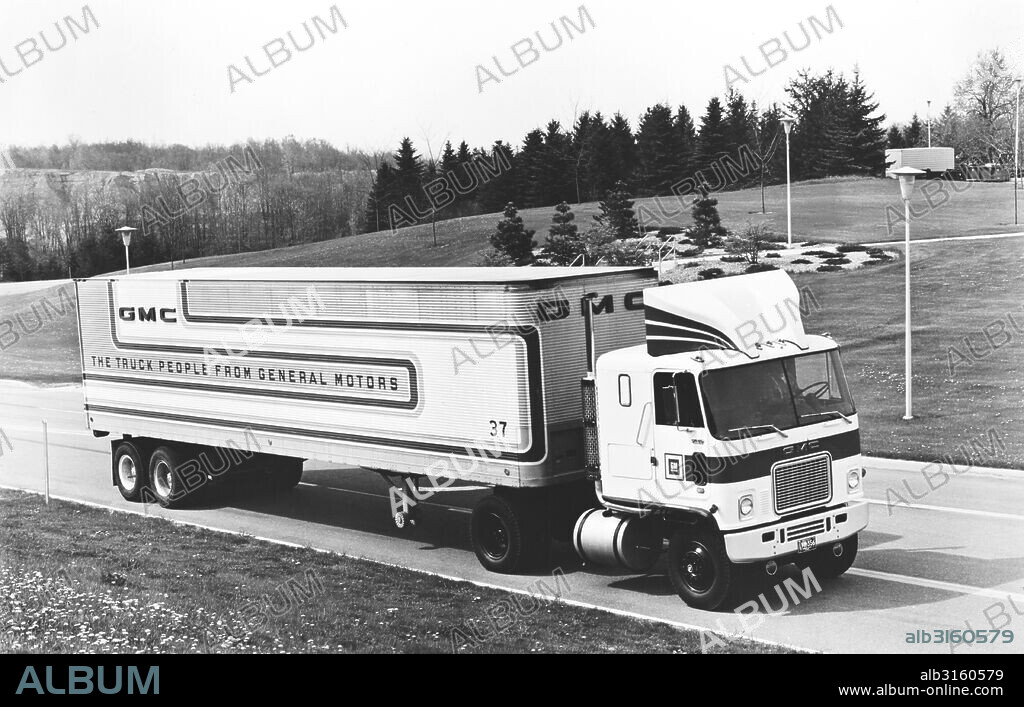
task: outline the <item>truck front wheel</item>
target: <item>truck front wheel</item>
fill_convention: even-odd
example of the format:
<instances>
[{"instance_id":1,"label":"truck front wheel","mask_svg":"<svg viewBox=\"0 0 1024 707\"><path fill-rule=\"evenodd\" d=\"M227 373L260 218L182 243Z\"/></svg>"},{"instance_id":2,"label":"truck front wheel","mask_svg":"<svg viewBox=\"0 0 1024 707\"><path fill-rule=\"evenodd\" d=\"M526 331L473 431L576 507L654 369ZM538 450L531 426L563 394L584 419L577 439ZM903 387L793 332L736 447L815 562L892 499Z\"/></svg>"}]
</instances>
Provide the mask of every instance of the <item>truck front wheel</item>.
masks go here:
<instances>
[{"instance_id":1,"label":"truck front wheel","mask_svg":"<svg viewBox=\"0 0 1024 707\"><path fill-rule=\"evenodd\" d=\"M688 606L705 610L716 610L726 603L730 595L733 567L727 555L724 543L720 535L712 529L699 525L678 527L671 536L667 556L668 575L673 588Z\"/></svg>"}]
</instances>

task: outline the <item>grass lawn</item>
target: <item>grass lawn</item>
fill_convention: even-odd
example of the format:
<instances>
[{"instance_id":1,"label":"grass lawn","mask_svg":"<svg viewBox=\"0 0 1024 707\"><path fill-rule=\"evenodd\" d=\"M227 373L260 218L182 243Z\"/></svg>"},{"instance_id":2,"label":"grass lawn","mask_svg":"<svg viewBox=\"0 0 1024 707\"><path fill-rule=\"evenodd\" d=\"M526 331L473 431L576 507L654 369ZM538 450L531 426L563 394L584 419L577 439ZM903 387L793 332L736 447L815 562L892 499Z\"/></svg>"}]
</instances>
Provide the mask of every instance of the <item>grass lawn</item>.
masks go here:
<instances>
[{"instance_id":1,"label":"grass lawn","mask_svg":"<svg viewBox=\"0 0 1024 707\"><path fill-rule=\"evenodd\" d=\"M164 520L114 513L53 500L48 508L38 496L0 490L0 652L78 653L93 652L453 652L516 652L701 653L701 633L485 588L345 557L279 546L247 538L176 525ZM735 640L715 652L787 652L752 642ZM572 578L546 581L547 586L571 596Z\"/></svg>"}]
</instances>

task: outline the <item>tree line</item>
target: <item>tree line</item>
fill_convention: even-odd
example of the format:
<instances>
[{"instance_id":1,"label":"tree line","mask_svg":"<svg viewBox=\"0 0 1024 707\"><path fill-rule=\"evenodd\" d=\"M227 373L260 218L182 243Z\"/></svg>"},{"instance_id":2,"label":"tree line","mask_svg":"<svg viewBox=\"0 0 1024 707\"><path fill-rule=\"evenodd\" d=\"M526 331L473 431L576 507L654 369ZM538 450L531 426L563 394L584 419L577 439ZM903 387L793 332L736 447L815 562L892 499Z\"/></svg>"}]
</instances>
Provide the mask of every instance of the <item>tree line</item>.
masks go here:
<instances>
[{"instance_id":1,"label":"tree line","mask_svg":"<svg viewBox=\"0 0 1024 707\"><path fill-rule=\"evenodd\" d=\"M87 146L89 170L103 165L114 167L115 175L50 168L49 164L75 164L75 146L45 150L10 149L17 168L38 165L40 172L13 170L0 173L0 224L6 237L0 242L0 279L17 280L91 276L119 269L124 258L121 242L113 230L124 225L140 228L130 247L133 266L214 255L267 249L331 239L358 232L371 174L365 170L365 154L359 172L340 168L354 166L357 155L340 152L321 141L298 142L288 139L191 150L174 166L192 166L196 171L172 171L152 166L166 163L175 150L128 143Z\"/></svg>"},{"instance_id":2,"label":"tree line","mask_svg":"<svg viewBox=\"0 0 1024 707\"><path fill-rule=\"evenodd\" d=\"M777 183L785 179L782 118L786 112L797 120L791 136L793 179L806 179L853 174L879 174L884 170L885 116L877 113L878 106L856 70L851 78L830 70L822 74L801 73L787 85L787 104L761 107L734 90L723 98L711 97L698 121L684 105L675 107L662 103L647 108L634 128L620 112L608 117L599 112L582 111L567 128L556 119L528 132L517 147L499 140L488 149L446 142L438 158L422 155L408 137L380 164L367 203L363 226L370 231L396 228L432 220L499 211L508 203L527 208L598 201L620 181L630 193L640 196L661 196L680 193L681 184L697 184L697 191L714 191ZM485 163L490 166L483 179L478 166Z\"/></svg>"}]
</instances>

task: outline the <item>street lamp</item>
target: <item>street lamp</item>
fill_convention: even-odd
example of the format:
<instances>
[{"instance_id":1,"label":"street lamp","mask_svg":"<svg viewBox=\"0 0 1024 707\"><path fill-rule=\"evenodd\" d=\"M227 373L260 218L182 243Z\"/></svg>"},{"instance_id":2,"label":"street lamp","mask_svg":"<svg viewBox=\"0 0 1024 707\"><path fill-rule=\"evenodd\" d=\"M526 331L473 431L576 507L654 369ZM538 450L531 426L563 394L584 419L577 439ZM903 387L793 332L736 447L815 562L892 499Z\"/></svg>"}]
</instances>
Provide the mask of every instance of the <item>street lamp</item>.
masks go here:
<instances>
[{"instance_id":1,"label":"street lamp","mask_svg":"<svg viewBox=\"0 0 1024 707\"><path fill-rule=\"evenodd\" d=\"M932 148L931 129L931 116L930 109L932 101L928 99L927 104L928 109L927 112L927 134L928 148Z\"/></svg>"},{"instance_id":2,"label":"street lamp","mask_svg":"<svg viewBox=\"0 0 1024 707\"><path fill-rule=\"evenodd\" d=\"M130 227L121 227L115 231L120 234L124 245L126 262L126 274L130 274L129 251L129 246L131 242L133 233L138 230Z\"/></svg>"},{"instance_id":3,"label":"street lamp","mask_svg":"<svg viewBox=\"0 0 1024 707\"><path fill-rule=\"evenodd\" d=\"M780 119L784 128L786 140L786 162L787 184L787 237L788 247L792 247L793 243L792 238L791 180L790 169L790 133L796 121L792 116L785 116Z\"/></svg>"},{"instance_id":4,"label":"street lamp","mask_svg":"<svg viewBox=\"0 0 1024 707\"><path fill-rule=\"evenodd\" d=\"M1020 169L1019 158L1020 132L1020 100L1022 81L1021 77L1015 80L1016 90L1016 101L1014 160L1014 199L1015 225L1018 225L1018 174Z\"/></svg>"},{"instance_id":5,"label":"street lamp","mask_svg":"<svg viewBox=\"0 0 1024 707\"><path fill-rule=\"evenodd\" d=\"M902 167L891 172L892 175L898 177L901 195L905 208L905 382L906 396L904 421L913 419L912 410L911 311L910 286L910 199L914 189L916 177L926 173L921 170L909 167Z\"/></svg>"}]
</instances>

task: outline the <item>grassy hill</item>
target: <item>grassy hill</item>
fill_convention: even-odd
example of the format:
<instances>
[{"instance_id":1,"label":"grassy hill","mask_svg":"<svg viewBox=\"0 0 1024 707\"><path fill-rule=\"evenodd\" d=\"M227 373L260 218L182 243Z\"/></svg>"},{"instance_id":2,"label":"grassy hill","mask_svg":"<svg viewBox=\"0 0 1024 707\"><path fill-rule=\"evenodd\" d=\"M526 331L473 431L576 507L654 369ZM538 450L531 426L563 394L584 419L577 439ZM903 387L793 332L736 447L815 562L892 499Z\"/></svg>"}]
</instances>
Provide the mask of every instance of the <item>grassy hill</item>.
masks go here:
<instances>
[{"instance_id":1,"label":"grassy hill","mask_svg":"<svg viewBox=\"0 0 1024 707\"><path fill-rule=\"evenodd\" d=\"M436 227L438 245L434 247L431 223L269 251L207 257L188 261L188 267L233 266L446 266L475 265L489 245L488 240L502 215L489 214L437 222ZM903 237L902 222L887 226L887 206L903 213L898 186L893 179L845 178L797 183L793 187L793 226L795 236L820 240L859 242L899 240ZM1014 232L1012 184L957 183L958 194L950 184L919 182L913 205L924 213L913 219L913 239L960 235ZM768 221L778 233L786 232L785 187L766 188L766 215L762 215L759 188L718 194L720 212L724 226L737 231L748 222ZM635 202L645 226L689 226L692 222L687 206L674 198L659 197ZM534 229L541 243L551 223L552 207L521 210L526 227ZM584 228L599 211L596 202L573 206L577 224ZM925 192L942 187L930 197L937 208L930 208ZM159 264L144 269L167 269L169 264Z\"/></svg>"}]
</instances>

